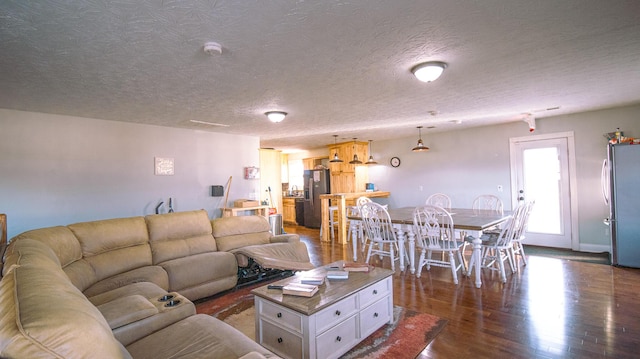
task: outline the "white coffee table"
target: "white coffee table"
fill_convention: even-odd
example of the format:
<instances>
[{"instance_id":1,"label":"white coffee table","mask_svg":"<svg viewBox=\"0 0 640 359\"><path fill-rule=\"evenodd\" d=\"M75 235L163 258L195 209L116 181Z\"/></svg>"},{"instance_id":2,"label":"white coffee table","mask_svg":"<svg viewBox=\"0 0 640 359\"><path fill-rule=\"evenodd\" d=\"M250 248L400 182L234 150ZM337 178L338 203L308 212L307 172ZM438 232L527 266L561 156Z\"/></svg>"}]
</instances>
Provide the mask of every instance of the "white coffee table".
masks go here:
<instances>
[{"instance_id":1,"label":"white coffee table","mask_svg":"<svg viewBox=\"0 0 640 359\"><path fill-rule=\"evenodd\" d=\"M350 272L348 280L326 280L318 292L311 298L283 295L280 289L268 289L266 285L253 290L256 312L256 341L264 347L285 358L300 359L338 358L386 323L391 323L393 319L393 296L392 277L393 271L381 268L375 268L370 273ZM341 261L309 271L298 273L293 276L271 284L282 285L300 281L301 276L325 274L328 267L341 265Z\"/></svg>"}]
</instances>

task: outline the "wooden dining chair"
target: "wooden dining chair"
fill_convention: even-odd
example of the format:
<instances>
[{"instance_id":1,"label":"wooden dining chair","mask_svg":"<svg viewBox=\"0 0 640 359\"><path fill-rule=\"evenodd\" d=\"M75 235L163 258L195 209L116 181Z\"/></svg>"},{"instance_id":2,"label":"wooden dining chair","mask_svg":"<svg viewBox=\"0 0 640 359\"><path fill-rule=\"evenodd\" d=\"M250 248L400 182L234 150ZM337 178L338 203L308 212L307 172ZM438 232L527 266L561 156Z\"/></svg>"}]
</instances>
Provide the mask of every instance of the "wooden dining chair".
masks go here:
<instances>
[{"instance_id":1,"label":"wooden dining chair","mask_svg":"<svg viewBox=\"0 0 640 359\"><path fill-rule=\"evenodd\" d=\"M391 269L395 271L395 261L399 259L402 254L407 258L407 264L409 261L405 248L399 248L397 236L391 222L389 214L386 207L374 202L368 202L359 206L360 213L363 223L365 233L370 242L365 262L368 264L373 254L382 257L389 257L391 261Z\"/></svg>"},{"instance_id":2,"label":"wooden dining chair","mask_svg":"<svg viewBox=\"0 0 640 359\"><path fill-rule=\"evenodd\" d=\"M488 194L484 194L476 197L472 204L472 208L474 211L483 210L487 210L502 214L504 209L503 201L498 197L494 195Z\"/></svg>"},{"instance_id":3,"label":"wooden dining chair","mask_svg":"<svg viewBox=\"0 0 640 359\"><path fill-rule=\"evenodd\" d=\"M516 222L513 216L509 216L498 233L485 233L480 236L481 244L481 267L499 272L501 280L504 284L506 280L505 261L508 261L512 272L516 271L512 259L512 241L515 230ZM468 236L465 241L472 242L474 237Z\"/></svg>"},{"instance_id":4,"label":"wooden dining chair","mask_svg":"<svg viewBox=\"0 0 640 359\"><path fill-rule=\"evenodd\" d=\"M451 209L451 201L450 197L445 194L441 193L436 193L429 196L426 201L425 204L439 207L443 208L448 211L452 210Z\"/></svg>"},{"instance_id":5,"label":"wooden dining chair","mask_svg":"<svg viewBox=\"0 0 640 359\"><path fill-rule=\"evenodd\" d=\"M513 245L511 251L512 260L515 266L517 271L519 267L517 265L516 256L519 254L525 266L527 265L527 260L524 252L524 248L522 243L525 238L525 233L527 229L530 214L535 203L535 201L530 201L521 203L514 213L514 217L519 217L517 220L517 226L514 233L512 241Z\"/></svg>"},{"instance_id":6,"label":"wooden dining chair","mask_svg":"<svg viewBox=\"0 0 640 359\"><path fill-rule=\"evenodd\" d=\"M449 212L445 209L441 207L429 205L414 208L413 219L414 232L416 236L416 244L420 249L420 254L418 264L416 268L416 276L420 278L423 266L429 271L431 266L447 267L451 268L454 283L458 285L458 279L457 272L461 269L466 272L465 263L463 259L462 252L464 241L457 241L454 232L454 226L452 218ZM433 256L435 251L436 257Z\"/></svg>"}]
</instances>

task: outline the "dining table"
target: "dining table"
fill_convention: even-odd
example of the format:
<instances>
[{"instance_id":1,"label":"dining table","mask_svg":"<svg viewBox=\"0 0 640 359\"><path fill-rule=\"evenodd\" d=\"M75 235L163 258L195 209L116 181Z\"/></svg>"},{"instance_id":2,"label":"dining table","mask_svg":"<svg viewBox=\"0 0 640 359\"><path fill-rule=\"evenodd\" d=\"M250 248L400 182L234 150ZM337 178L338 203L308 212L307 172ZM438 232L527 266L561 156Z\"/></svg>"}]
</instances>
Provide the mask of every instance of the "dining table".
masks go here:
<instances>
[{"instance_id":1,"label":"dining table","mask_svg":"<svg viewBox=\"0 0 640 359\"><path fill-rule=\"evenodd\" d=\"M491 210L483 210L463 208L453 208L448 211L452 218L455 230L463 235L473 234L472 251L468 269L466 275L470 277L473 269L475 276L475 284L477 288L481 287L481 242L480 237L485 230L495 227L508 220L511 215L510 211L499 212ZM392 225L396 230L398 241L400 256L400 267L403 272L405 268L404 261L404 253L405 243L408 243L409 268L411 273L415 275L415 253L416 249L415 242L415 236L413 222L413 213L416 207L387 208ZM352 240L354 262L357 260L357 240ZM346 217L350 220L363 220L358 214ZM357 238L355 232L351 238Z\"/></svg>"}]
</instances>

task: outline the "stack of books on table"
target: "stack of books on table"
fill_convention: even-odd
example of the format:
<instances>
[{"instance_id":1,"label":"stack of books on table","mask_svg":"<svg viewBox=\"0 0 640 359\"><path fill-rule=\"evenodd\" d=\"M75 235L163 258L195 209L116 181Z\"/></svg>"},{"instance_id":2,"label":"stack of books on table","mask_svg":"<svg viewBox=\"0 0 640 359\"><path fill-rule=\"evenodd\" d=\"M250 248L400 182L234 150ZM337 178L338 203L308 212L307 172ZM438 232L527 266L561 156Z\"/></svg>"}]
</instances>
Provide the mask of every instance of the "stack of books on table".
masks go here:
<instances>
[{"instance_id":1,"label":"stack of books on table","mask_svg":"<svg viewBox=\"0 0 640 359\"><path fill-rule=\"evenodd\" d=\"M346 261L343 265L343 269L346 271L353 272L370 272L373 268L373 266L372 266L367 263L347 262Z\"/></svg>"},{"instance_id":2,"label":"stack of books on table","mask_svg":"<svg viewBox=\"0 0 640 359\"><path fill-rule=\"evenodd\" d=\"M325 278L325 276L321 275L306 275L301 278L300 282L303 284L307 284L314 285L318 286L324 284Z\"/></svg>"},{"instance_id":3,"label":"stack of books on table","mask_svg":"<svg viewBox=\"0 0 640 359\"><path fill-rule=\"evenodd\" d=\"M350 273L344 270L338 270L332 269L327 271L327 279L332 280L344 280L348 279L349 274Z\"/></svg>"},{"instance_id":4,"label":"stack of books on table","mask_svg":"<svg viewBox=\"0 0 640 359\"><path fill-rule=\"evenodd\" d=\"M286 285L282 288L283 294L287 295L291 295L305 297L311 297L318 292L318 286L316 285L297 283L291 283Z\"/></svg>"}]
</instances>

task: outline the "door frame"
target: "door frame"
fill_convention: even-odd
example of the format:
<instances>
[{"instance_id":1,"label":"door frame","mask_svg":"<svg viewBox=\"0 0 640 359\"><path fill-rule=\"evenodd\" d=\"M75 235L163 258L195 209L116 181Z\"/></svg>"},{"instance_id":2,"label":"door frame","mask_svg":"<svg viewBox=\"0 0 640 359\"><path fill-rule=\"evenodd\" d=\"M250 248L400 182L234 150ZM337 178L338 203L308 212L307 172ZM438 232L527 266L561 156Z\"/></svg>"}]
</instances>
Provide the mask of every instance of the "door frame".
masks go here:
<instances>
[{"instance_id":1,"label":"door frame","mask_svg":"<svg viewBox=\"0 0 640 359\"><path fill-rule=\"evenodd\" d=\"M510 160L511 184L511 208L515 208L518 204L517 181L515 148L517 143L526 142L533 142L541 140L545 140L563 138L567 140L567 155L569 178L570 216L571 240L571 249L575 251L580 251L580 246L579 237L578 208L576 168L575 143L573 131L561 132L548 134L517 137L509 138Z\"/></svg>"}]
</instances>

